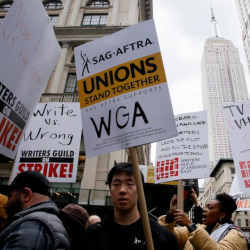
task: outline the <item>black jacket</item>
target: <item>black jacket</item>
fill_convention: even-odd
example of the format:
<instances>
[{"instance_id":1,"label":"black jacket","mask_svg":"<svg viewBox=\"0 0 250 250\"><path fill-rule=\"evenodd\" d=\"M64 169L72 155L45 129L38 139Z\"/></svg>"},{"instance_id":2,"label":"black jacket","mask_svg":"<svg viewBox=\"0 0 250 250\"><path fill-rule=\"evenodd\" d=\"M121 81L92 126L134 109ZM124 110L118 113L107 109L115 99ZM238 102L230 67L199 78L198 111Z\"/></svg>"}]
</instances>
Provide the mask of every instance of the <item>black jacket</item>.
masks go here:
<instances>
[{"instance_id":1,"label":"black jacket","mask_svg":"<svg viewBox=\"0 0 250 250\"><path fill-rule=\"evenodd\" d=\"M141 219L134 223L130 225L126 226L119 225L115 223L113 217L104 218L106 219L97 226L92 224L87 230L87 235L86 250L143 250L147 250L146 246L142 224ZM152 220L150 220L153 241L155 250L164 250L168 249L175 250L179 249L175 236L165 228L161 226L156 222Z\"/></svg>"}]
</instances>

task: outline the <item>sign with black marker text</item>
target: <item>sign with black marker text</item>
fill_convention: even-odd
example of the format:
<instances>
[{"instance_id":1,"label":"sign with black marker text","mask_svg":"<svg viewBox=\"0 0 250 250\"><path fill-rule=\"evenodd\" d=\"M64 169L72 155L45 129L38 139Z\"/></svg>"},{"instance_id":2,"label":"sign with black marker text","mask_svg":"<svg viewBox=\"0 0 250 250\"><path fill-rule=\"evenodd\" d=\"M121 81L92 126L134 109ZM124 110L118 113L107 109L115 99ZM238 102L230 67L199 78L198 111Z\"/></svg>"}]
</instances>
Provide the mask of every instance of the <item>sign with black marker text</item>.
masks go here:
<instances>
[{"instance_id":1,"label":"sign with black marker text","mask_svg":"<svg viewBox=\"0 0 250 250\"><path fill-rule=\"evenodd\" d=\"M156 144L156 160L154 172L155 183L161 183L176 180L187 179L204 178L209 177L210 171L209 165L208 140L207 115L205 111L200 112L188 113L178 115L175 117L178 134L178 136L173 138L161 141Z\"/></svg>"},{"instance_id":2,"label":"sign with black marker text","mask_svg":"<svg viewBox=\"0 0 250 250\"><path fill-rule=\"evenodd\" d=\"M177 135L167 83L161 55L153 20L149 20L127 28L113 34L75 48L75 56L78 84L78 89L80 101L86 152L87 157L92 157L101 154L139 145L153 142L172 137Z\"/></svg>"},{"instance_id":3,"label":"sign with black marker text","mask_svg":"<svg viewBox=\"0 0 250 250\"><path fill-rule=\"evenodd\" d=\"M27 170L32 170L41 172L52 182L75 182L76 178L78 163L80 144L82 129L81 122L80 107L79 103L73 103L54 102L50 103L39 103L33 112L33 115L26 128L23 134L23 137L19 147L12 177L13 178L20 172Z\"/></svg>"},{"instance_id":4,"label":"sign with black marker text","mask_svg":"<svg viewBox=\"0 0 250 250\"><path fill-rule=\"evenodd\" d=\"M249 141L250 135L250 101L243 101L241 102L231 103L224 106L224 113L226 124L228 129L233 159L239 187L239 191L243 194L250 194L250 139Z\"/></svg>"}]
</instances>

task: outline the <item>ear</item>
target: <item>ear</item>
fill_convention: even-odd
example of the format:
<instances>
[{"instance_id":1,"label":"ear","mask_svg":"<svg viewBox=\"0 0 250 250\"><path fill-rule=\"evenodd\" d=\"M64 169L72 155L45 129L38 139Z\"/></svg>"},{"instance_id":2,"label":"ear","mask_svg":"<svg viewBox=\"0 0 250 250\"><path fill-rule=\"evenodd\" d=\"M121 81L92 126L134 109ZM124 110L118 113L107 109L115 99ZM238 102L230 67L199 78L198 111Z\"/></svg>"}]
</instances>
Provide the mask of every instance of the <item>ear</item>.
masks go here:
<instances>
[{"instance_id":1,"label":"ear","mask_svg":"<svg viewBox=\"0 0 250 250\"><path fill-rule=\"evenodd\" d=\"M23 203L25 204L29 203L32 198L33 193L31 189L28 187L24 187L21 194L21 198Z\"/></svg>"}]
</instances>

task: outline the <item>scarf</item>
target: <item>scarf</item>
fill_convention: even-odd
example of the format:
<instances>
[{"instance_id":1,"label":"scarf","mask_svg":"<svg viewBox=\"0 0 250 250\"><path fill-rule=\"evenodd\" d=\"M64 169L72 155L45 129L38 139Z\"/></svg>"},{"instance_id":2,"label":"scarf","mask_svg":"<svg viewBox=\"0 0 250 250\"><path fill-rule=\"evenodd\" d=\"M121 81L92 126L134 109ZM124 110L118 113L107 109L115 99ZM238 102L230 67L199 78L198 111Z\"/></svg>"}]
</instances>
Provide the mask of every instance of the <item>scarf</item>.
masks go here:
<instances>
[{"instance_id":1,"label":"scarf","mask_svg":"<svg viewBox=\"0 0 250 250\"><path fill-rule=\"evenodd\" d=\"M234 225L227 223L225 223L221 225L215 230L210 234L210 237L217 242L219 242L226 234L232 227Z\"/></svg>"}]
</instances>

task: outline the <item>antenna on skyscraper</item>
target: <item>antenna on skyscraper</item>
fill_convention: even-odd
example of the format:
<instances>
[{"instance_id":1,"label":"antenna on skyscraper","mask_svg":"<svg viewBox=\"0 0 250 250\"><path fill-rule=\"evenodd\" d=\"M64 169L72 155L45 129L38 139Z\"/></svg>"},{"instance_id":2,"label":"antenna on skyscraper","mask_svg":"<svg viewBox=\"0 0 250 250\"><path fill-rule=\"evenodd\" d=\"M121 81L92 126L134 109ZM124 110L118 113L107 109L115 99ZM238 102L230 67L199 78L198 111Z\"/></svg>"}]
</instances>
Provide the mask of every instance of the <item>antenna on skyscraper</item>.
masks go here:
<instances>
[{"instance_id":1,"label":"antenna on skyscraper","mask_svg":"<svg viewBox=\"0 0 250 250\"><path fill-rule=\"evenodd\" d=\"M218 35L217 22L215 17L214 12L212 5L212 0L210 0L210 4L211 18L211 22L213 26L213 29L215 37L218 37Z\"/></svg>"}]
</instances>

